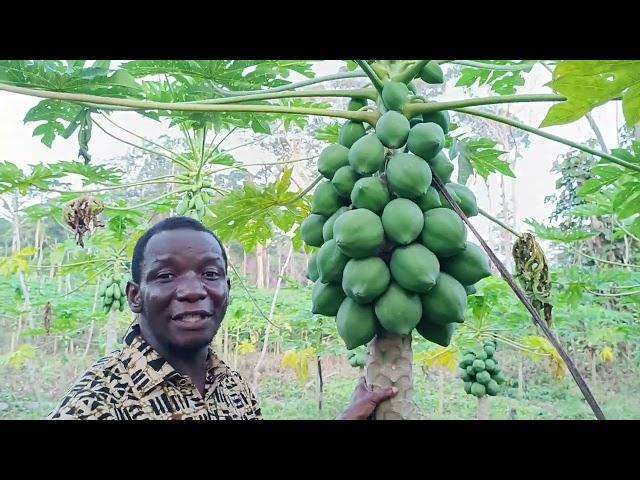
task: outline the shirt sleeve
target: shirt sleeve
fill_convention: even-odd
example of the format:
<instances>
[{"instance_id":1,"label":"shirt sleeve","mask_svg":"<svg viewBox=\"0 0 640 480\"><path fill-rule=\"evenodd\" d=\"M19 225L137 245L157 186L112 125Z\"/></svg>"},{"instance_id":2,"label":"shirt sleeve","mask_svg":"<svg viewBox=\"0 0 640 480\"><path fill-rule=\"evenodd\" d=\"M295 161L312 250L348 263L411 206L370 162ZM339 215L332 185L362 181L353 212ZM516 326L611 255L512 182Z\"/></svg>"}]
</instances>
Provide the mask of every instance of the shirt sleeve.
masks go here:
<instances>
[{"instance_id":1,"label":"shirt sleeve","mask_svg":"<svg viewBox=\"0 0 640 480\"><path fill-rule=\"evenodd\" d=\"M96 390L102 385L101 378L93 369L89 369L82 376L69 390L65 396L55 409L49 414L48 419L55 420L106 420L117 419L113 407L113 403L110 399L110 395L106 392Z\"/></svg>"},{"instance_id":2,"label":"shirt sleeve","mask_svg":"<svg viewBox=\"0 0 640 480\"><path fill-rule=\"evenodd\" d=\"M68 394L54 411L49 415L49 419L56 420L115 420L116 418L110 405L103 399L93 391L84 389L75 391L73 390Z\"/></svg>"},{"instance_id":3,"label":"shirt sleeve","mask_svg":"<svg viewBox=\"0 0 640 480\"><path fill-rule=\"evenodd\" d=\"M242 390L248 402L245 412L245 420L263 420L263 418L260 405L257 399L249 385L238 373L237 375L237 379L239 386Z\"/></svg>"}]
</instances>

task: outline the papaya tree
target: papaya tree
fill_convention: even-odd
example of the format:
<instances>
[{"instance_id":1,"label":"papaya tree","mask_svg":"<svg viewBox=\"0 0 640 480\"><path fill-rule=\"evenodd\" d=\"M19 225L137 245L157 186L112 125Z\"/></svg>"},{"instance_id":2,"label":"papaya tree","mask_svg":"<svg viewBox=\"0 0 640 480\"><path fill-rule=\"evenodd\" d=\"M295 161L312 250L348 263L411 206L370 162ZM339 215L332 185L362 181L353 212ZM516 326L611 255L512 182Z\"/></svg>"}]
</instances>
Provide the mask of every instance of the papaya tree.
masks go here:
<instances>
[{"instance_id":1,"label":"papaya tree","mask_svg":"<svg viewBox=\"0 0 640 480\"><path fill-rule=\"evenodd\" d=\"M576 121L608 101L621 101L627 125L634 127L640 119L639 91L633 81L640 68L638 61L564 61L544 63L552 72L551 93L518 95L517 88L537 61L348 61L344 72L315 78L311 62L270 60L176 61L133 61L113 66L110 61L15 61L0 61L0 90L44 99L26 114L25 121L38 123L33 132L46 144L77 134L80 160L43 168L91 177L77 194L60 193L67 202L64 220L74 232L79 247L102 226L98 214L108 219L107 231L126 235L132 242L154 216L173 213L198 218L226 240L235 240L249 250L268 243L276 229L290 236L293 248L315 253L317 272L312 311L336 318L337 330L349 349L368 343L367 379L373 387L396 386L399 395L377 408L376 419L405 419L413 416L412 337L414 330L428 340L449 342L456 323L463 322L469 286L489 273L487 255L563 359L598 419L604 416L570 357L541 317L532 290L523 291L468 219L480 213L509 230L509 226L478 208L472 191L463 184L450 181L454 158L463 180L473 175L513 175L508 162L501 159L496 144L458 135L449 115L478 117L558 142L600 158L593 170L602 185L612 185L621 175L625 176L614 203L626 219L640 213L640 166L630 152L606 152L549 133L542 128ZM292 169L306 158L289 159L276 180L261 183L249 178L239 190L227 191L213 180L222 169L245 169L220 145L237 129L269 136L275 123L305 128L311 117L345 120L322 131L323 140L331 142L318 157L318 177L292 191ZM128 112L179 127L188 146L178 152L157 144L145 148L170 160L171 172L130 184L120 183L117 171L92 166L91 137L94 125L102 130L114 112ZM470 86L477 82L491 88L491 96L436 102L432 95L444 81L444 68L459 71L458 84ZM539 129L497 113L493 105L541 101L553 104ZM124 195L113 202L99 197L114 190L123 191L144 185L162 185L164 191L134 204ZM363 79L362 88L305 88L343 79ZM103 304L114 310L119 279L114 271ZM467 240L467 227L476 236L482 248ZM298 82L287 80L294 72L308 78ZM112 264L129 251L114 250ZM319 99L340 100L342 109ZM131 218L143 213L138 223Z\"/></svg>"}]
</instances>

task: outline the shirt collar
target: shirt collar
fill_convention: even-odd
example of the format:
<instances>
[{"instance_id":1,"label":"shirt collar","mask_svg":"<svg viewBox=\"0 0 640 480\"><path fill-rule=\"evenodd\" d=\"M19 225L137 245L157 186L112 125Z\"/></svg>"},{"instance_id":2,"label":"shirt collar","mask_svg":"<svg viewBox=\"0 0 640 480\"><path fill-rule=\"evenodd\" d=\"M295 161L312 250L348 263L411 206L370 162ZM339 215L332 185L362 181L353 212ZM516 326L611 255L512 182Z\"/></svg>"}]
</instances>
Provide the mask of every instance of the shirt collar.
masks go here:
<instances>
[{"instance_id":1,"label":"shirt collar","mask_svg":"<svg viewBox=\"0 0 640 480\"><path fill-rule=\"evenodd\" d=\"M130 327L125 336L124 341L126 345L122 353L122 360L133 382L135 388L144 395L163 382L176 381L184 377L171 366L142 336L137 319ZM207 360L207 377L212 379L213 386L212 391L217 385L221 377L228 373L228 367L217 356L209 346Z\"/></svg>"}]
</instances>

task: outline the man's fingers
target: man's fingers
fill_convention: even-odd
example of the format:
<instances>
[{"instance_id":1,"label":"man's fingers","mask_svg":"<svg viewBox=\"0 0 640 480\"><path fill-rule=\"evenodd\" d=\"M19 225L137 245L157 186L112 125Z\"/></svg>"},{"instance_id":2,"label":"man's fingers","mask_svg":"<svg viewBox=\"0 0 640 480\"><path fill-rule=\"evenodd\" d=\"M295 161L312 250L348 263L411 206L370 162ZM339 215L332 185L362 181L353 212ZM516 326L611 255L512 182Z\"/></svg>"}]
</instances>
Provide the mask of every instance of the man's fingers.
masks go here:
<instances>
[{"instance_id":1,"label":"man's fingers","mask_svg":"<svg viewBox=\"0 0 640 480\"><path fill-rule=\"evenodd\" d=\"M371 394L371 400L377 404L381 402L389 399L396 395L398 391L395 387L392 388L387 388L374 390Z\"/></svg>"}]
</instances>

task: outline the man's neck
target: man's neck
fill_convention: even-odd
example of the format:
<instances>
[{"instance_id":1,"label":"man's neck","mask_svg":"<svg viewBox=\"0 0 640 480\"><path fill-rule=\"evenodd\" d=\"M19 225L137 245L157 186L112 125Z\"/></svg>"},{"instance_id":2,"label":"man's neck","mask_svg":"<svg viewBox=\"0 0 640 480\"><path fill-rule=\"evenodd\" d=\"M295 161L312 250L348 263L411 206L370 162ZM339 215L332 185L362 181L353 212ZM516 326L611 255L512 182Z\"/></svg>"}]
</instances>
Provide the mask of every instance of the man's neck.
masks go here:
<instances>
[{"instance_id":1,"label":"man's neck","mask_svg":"<svg viewBox=\"0 0 640 480\"><path fill-rule=\"evenodd\" d=\"M141 333L143 337L158 353L163 358L180 374L189 377L200 393L204 396L204 388L206 379L207 369L208 346L193 350L177 349L173 347L169 347L158 341L153 335L146 332L141 327Z\"/></svg>"}]
</instances>

